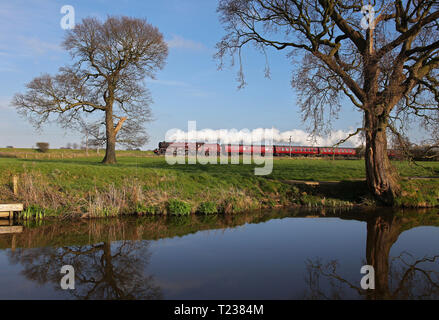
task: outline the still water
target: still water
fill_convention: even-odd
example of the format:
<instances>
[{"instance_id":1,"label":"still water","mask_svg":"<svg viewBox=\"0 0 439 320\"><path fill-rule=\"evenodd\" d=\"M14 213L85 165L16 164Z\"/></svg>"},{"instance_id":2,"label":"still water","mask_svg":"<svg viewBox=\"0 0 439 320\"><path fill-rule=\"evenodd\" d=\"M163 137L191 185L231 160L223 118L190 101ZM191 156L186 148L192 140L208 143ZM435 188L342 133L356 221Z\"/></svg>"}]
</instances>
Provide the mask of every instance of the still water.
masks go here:
<instances>
[{"instance_id":1,"label":"still water","mask_svg":"<svg viewBox=\"0 0 439 320\"><path fill-rule=\"evenodd\" d=\"M421 211L306 211L294 210L261 212L229 216L151 217L56 223L52 222L26 223L21 233L0 235L0 299L399 299L439 299L439 215L437 210ZM375 269L375 290L364 291L359 283L364 275L359 272L363 265L372 265ZM75 290L61 290L61 267L71 264L75 270Z\"/></svg>"}]
</instances>

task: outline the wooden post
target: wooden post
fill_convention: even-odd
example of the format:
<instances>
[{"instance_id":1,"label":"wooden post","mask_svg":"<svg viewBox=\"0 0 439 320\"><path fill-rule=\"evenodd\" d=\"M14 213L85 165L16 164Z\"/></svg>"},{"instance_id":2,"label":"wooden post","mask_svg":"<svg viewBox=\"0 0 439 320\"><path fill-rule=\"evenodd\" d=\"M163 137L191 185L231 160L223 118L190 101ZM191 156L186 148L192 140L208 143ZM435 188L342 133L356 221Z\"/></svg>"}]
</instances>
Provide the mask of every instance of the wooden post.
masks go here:
<instances>
[{"instance_id":1,"label":"wooden post","mask_svg":"<svg viewBox=\"0 0 439 320\"><path fill-rule=\"evenodd\" d=\"M9 213L9 218L10 224L13 220L13 217L14 213L15 212L11 211Z\"/></svg>"},{"instance_id":2,"label":"wooden post","mask_svg":"<svg viewBox=\"0 0 439 320\"><path fill-rule=\"evenodd\" d=\"M18 194L18 176L14 175L13 178L13 192L16 197Z\"/></svg>"}]
</instances>

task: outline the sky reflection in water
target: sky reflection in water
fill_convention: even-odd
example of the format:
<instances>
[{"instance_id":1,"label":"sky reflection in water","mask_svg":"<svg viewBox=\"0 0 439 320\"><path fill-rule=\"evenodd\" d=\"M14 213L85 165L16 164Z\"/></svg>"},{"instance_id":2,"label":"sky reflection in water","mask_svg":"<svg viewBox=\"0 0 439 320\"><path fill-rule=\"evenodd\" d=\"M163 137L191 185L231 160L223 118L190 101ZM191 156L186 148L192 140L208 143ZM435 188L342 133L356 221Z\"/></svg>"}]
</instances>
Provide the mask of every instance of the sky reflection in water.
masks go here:
<instances>
[{"instance_id":1,"label":"sky reflection in water","mask_svg":"<svg viewBox=\"0 0 439 320\"><path fill-rule=\"evenodd\" d=\"M66 224L44 223L40 226L28 225L20 235L0 235L0 299L367 299L439 299L439 216L437 211L373 212L348 211L338 212L270 211L231 216L153 217L100 221L82 221ZM366 292L360 288L360 267L366 264L374 265L376 274L376 291ZM60 289L61 267L68 264L75 266L76 290L65 291Z\"/></svg>"}]
</instances>

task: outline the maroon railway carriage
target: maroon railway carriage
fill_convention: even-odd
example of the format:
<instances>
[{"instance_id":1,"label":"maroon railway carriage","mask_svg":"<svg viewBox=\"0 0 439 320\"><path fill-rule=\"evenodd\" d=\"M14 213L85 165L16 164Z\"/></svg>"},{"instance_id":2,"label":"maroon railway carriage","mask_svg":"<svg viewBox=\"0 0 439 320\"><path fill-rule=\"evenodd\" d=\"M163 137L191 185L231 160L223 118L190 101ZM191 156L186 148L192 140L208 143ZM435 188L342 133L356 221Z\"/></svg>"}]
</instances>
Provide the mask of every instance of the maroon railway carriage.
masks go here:
<instances>
[{"instance_id":1,"label":"maroon railway carriage","mask_svg":"<svg viewBox=\"0 0 439 320\"><path fill-rule=\"evenodd\" d=\"M200 143L196 143L178 142L171 142L173 143L169 143L163 153L163 154L167 152L168 149L170 149L169 152L173 152L174 155L184 155L188 154L188 152L192 150L196 150L200 147Z\"/></svg>"},{"instance_id":2,"label":"maroon railway carriage","mask_svg":"<svg viewBox=\"0 0 439 320\"><path fill-rule=\"evenodd\" d=\"M350 156L354 156L357 154L356 149L352 148L336 148L322 147L324 148L319 148L319 154L322 155L333 155Z\"/></svg>"},{"instance_id":3,"label":"maroon railway carriage","mask_svg":"<svg viewBox=\"0 0 439 320\"><path fill-rule=\"evenodd\" d=\"M390 159L392 160L398 157L398 155L399 155L397 151L393 150L389 149L391 150L387 150L387 154L389 158Z\"/></svg>"},{"instance_id":4,"label":"maroon railway carriage","mask_svg":"<svg viewBox=\"0 0 439 320\"><path fill-rule=\"evenodd\" d=\"M275 156L280 155L290 155L288 154L295 155L317 155L319 152L319 148L315 147L295 146L274 146L275 150L274 154Z\"/></svg>"},{"instance_id":5,"label":"maroon railway carriage","mask_svg":"<svg viewBox=\"0 0 439 320\"><path fill-rule=\"evenodd\" d=\"M275 146L275 155L309 155L313 156L320 155L329 155L352 156L356 156L356 150L352 148L343 148L317 147L295 146Z\"/></svg>"},{"instance_id":6,"label":"maroon railway carriage","mask_svg":"<svg viewBox=\"0 0 439 320\"><path fill-rule=\"evenodd\" d=\"M204 152L205 154L206 155L215 154L219 155L221 152L221 146L218 144L206 143L202 143L197 150L199 151L197 152Z\"/></svg>"},{"instance_id":7,"label":"maroon railway carriage","mask_svg":"<svg viewBox=\"0 0 439 320\"><path fill-rule=\"evenodd\" d=\"M223 145L223 149L224 153L229 154L259 154L264 155L267 153L272 154L275 147L271 146L263 146L243 145L239 145L225 144L227 145Z\"/></svg>"}]
</instances>

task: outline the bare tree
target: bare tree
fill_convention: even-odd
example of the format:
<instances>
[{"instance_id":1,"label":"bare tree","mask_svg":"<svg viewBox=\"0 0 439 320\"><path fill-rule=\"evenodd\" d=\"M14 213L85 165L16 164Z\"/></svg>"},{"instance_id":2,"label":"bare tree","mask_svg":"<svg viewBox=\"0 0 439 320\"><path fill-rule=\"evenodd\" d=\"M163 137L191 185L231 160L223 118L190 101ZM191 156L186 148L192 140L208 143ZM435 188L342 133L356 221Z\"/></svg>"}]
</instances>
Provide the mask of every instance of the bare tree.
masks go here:
<instances>
[{"instance_id":1,"label":"bare tree","mask_svg":"<svg viewBox=\"0 0 439 320\"><path fill-rule=\"evenodd\" d=\"M116 139L116 142L128 148L139 148L146 144L149 140L149 137L145 129L141 124L136 121L131 120L127 120L124 125L121 129ZM87 125L87 129L90 137L89 141L89 145L96 147L101 147L105 145L107 140L105 133L105 127L101 128L105 123L100 122L96 122Z\"/></svg>"},{"instance_id":2,"label":"bare tree","mask_svg":"<svg viewBox=\"0 0 439 320\"><path fill-rule=\"evenodd\" d=\"M91 123L87 123L87 129L89 134L89 138L88 143L90 147L95 148L96 148L97 154L99 154L99 150L100 148L104 148L106 144L105 133L105 122L93 122ZM101 130L101 127L103 127L104 131Z\"/></svg>"},{"instance_id":3,"label":"bare tree","mask_svg":"<svg viewBox=\"0 0 439 320\"><path fill-rule=\"evenodd\" d=\"M90 144L89 142L91 133L91 126L85 121L81 119L80 124L81 132L83 135L84 140L82 141L82 145L84 148L87 156L90 154L88 153Z\"/></svg>"},{"instance_id":4,"label":"bare tree","mask_svg":"<svg viewBox=\"0 0 439 320\"><path fill-rule=\"evenodd\" d=\"M319 259L306 261L308 274L306 281L309 287L307 298L318 299L342 299L343 289L348 289L351 294L355 292L359 297L363 296L368 299L437 299L439 295L439 271L438 266L439 254L418 257L403 250L399 255L390 257L391 249L402 233L416 227L427 225L438 226L438 220L435 214L431 215L429 220L423 215L412 215L408 212L404 212L403 216L399 214L370 217L367 221L366 254L366 264L374 267L375 275L375 290L364 290L338 273L339 262L335 260L324 263ZM324 283L330 284L323 288Z\"/></svg>"},{"instance_id":5,"label":"bare tree","mask_svg":"<svg viewBox=\"0 0 439 320\"><path fill-rule=\"evenodd\" d=\"M367 181L371 192L379 199L391 204L400 192L399 179L387 156L387 130L397 134L401 126L409 122L407 118L420 117L427 128L437 127L438 119L439 92L437 79L439 67L439 10L438 1L424 0L403 1L399 0L381 0L371 1L371 5L378 11L374 20L371 15L365 16L361 12L372 12L371 7L363 7L366 3L361 0L220 0L218 10L228 33L217 45L217 56L222 62L225 55L238 56L240 62L239 77L241 85L245 84L241 61L241 49L251 42L263 52L268 48L288 51L288 55L298 67L292 79L292 86L299 91L299 100L304 120L310 121L313 134L328 129L327 125L341 107L341 98L346 97L364 115L363 126L354 133L363 133L366 138L365 158Z\"/></svg>"},{"instance_id":6,"label":"bare tree","mask_svg":"<svg viewBox=\"0 0 439 320\"><path fill-rule=\"evenodd\" d=\"M60 123L67 127L80 115L101 111L105 113L106 154L103 162L107 164L116 163L116 146L117 136L125 123L140 129L143 123L150 120L150 108L151 98L149 92L142 83L146 76L153 78L156 71L163 68L168 52L167 45L158 29L149 24L143 19L124 17L108 17L104 23L94 18L86 18L72 30L68 32L63 44L64 48L69 51L74 61L73 65L61 68L57 76L43 75L32 80L27 86L28 90L25 94L16 94L13 103L20 113L28 117L38 127L50 120L50 115L55 115Z\"/></svg>"},{"instance_id":7,"label":"bare tree","mask_svg":"<svg viewBox=\"0 0 439 320\"><path fill-rule=\"evenodd\" d=\"M79 300L97 299L102 300L131 300L135 299L152 300L161 299L163 296L161 288L157 285L154 277L144 273L149 262L150 254L148 241L134 241L122 240L117 242L107 241L95 244L58 247L50 247L27 249L19 248L9 256L12 263L19 263L23 265L22 275L39 284L55 284L55 290L62 291ZM59 271L63 265L73 265L75 272L75 290L64 291L59 286L61 275Z\"/></svg>"}]
</instances>

